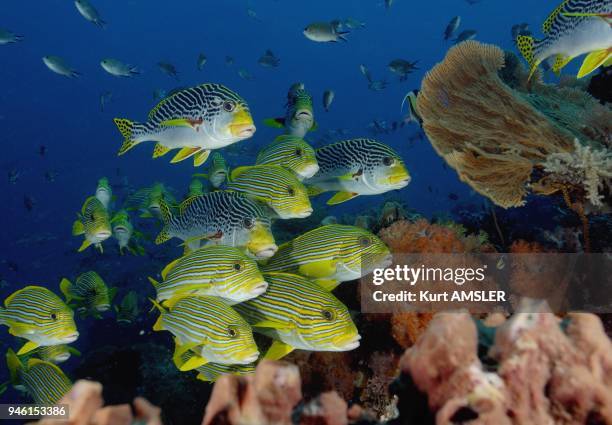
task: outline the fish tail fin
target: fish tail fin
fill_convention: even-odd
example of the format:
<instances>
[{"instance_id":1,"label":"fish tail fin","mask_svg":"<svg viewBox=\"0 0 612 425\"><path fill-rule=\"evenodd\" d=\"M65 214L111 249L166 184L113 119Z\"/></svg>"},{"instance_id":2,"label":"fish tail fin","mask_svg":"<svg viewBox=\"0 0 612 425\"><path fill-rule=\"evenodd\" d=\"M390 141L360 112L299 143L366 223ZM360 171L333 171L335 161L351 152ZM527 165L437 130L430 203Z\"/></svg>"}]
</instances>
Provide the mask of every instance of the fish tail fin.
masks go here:
<instances>
[{"instance_id":1,"label":"fish tail fin","mask_svg":"<svg viewBox=\"0 0 612 425\"><path fill-rule=\"evenodd\" d=\"M586 56L581 66L577 75L577 78L582 78L587 75L591 73L601 66L606 64L612 56L612 48L608 48L592 52Z\"/></svg>"},{"instance_id":2,"label":"fish tail fin","mask_svg":"<svg viewBox=\"0 0 612 425\"><path fill-rule=\"evenodd\" d=\"M7 351L6 356L7 366L9 370L11 383L17 384L19 380L19 373L21 369L25 366L23 364L15 352L10 348Z\"/></svg>"},{"instance_id":3,"label":"fish tail fin","mask_svg":"<svg viewBox=\"0 0 612 425\"><path fill-rule=\"evenodd\" d=\"M158 285L159 287L159 282L151 277L148 277L149 282L153 285L153 286L157 291Z\"/></svg>"},{"instance_id":4,"label":"fish tail fin","mask_svg":"<svg viewBox=\"0 0 612 425\"><path fill-rule=\"evenodd\" d=\"M170 224L173 218L172 213L169 206L165 202L163 199L160 199L159 202L160 211L163 224L163 226L160 232L156 238L155 243L159 245L160 244L170 239L171 237L169 230Z\"/></svg>"},{"instance_id":5,"label":"fish tail fin","mask_svg":"<svg viewBox=\"0 0 612 425\"><path fill-rule=\"evenodd\" d=\"M4 325L7 324L7 319L6 315L7 315L6 309L0 306L0 325Z\"/></svg>"},{"instance_id":6,"label":"fish tail fin","mask_svg":"<svg viewBox=\"0 0 612 425\"><path fill-rule=\"evenodd\" d=\"M343 41L346 42L348 42L348 38L346 36L350 33L347 31L343 31L341 32L337 32L338 38Z\"/></svg>"},{"instance_id":7,"label":"fish tail fin","mask_svg":"<svg viewBox=\"0 0 612 425\"><path fill-rule=\"evenodd\" d=\"M124 154L138 144L139 142L134 139L134 130L138 124L127 119L119 118L115 118L113 120L124 139L123 143L119 150L118 155L122 155Z\"/></svg>"},{"instance_id":8,"label":"fish tail fin","mask_svg":"<svg viewBox=\"0 0 612 425\"><path fill-rule=\"evenodd\" d=\"M72 284L68 279L64 278L63 278L60 283L60 289L62 293L63 293L66 299L66 303L70 303L70 302L73 298L70 290L72 286Z\"/></svg>"},{"instance_id":9,"label":"fish tail fin","mask_svg":"<svg viewBox=\"0 0 612 425\"><path fill-rule=\"evenodd\" d=\"M163 330L162 318L166 311L162 305L158 302L155 300L151 298L149 298L149 299L153 305L152 309L149 311L154 311L152 310L157 309L160 313L160 315L153 327L153 331L158 331Z\"/></svg>"},{"instance_id":10,"label":"fish tail fin","mask_svg":"<svg viewBox=\"0 0 612 425\"><path fill-rule=\"evenodd\" d=\"M519 35L516 40L518 49L530 67L529 80L537 68L539 62L536 60L535 53L537 45L537 41L531 36L523 35Z\"/></svg>"},{"instance_id":11,"label":"fish tail fin","mask_svg":"<svg viewBox=\"0 0 612 425\"><path fill-rule=\"evenodd\" d=\"M74 70L71 70L70 73L70 77L73 78L77 78L82 76L82 74L81 73Z\"/></svg>"},{"instance_id":12,"label":"fish tail fin","mask_svg":"<svg viewBox=\"0 0 612 425\"><path fill-rule=\"evenodd\" d=\"M83 224L80 220L76 220L73 224L72 229L72 235L75 236L81 235L85 233L84 225Z\"/></svg>"},{"instance_id":13,"label":"fish tail fin","mask_svg":"<svg viewBox=\"0 0 612 425\"><path fill-rule=\"evenodd\" d=\"M316 196L324 192L324 190L316 186L315 186L309 185L311 186L306 186L308 196Z\"/></svg>"}]
</instances>

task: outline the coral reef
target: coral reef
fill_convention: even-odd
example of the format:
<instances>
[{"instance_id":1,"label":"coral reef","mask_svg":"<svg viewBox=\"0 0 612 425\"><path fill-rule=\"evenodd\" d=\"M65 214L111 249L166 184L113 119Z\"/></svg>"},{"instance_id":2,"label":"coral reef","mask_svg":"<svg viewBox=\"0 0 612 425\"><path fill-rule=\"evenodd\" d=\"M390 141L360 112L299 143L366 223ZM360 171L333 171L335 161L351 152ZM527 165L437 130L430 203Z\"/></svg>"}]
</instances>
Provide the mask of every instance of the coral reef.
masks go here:
<instances>
[{"instance_id":1,"label":"coral reef","mask_svg":"<svg viewBox=\"0 0 612 425\"><path fill-rule=\"evenodd\" d=\"M436 424L450 424L461 422L484 424L571 424L612 423L612 395L610 388L612 361L612 344L605 334L600 320L594 315L583 313L571 313L565 334L560 325L560 321L541 303L525 302L522 306L522 310L497 328L490 354L497 361L496 372L486 371L477 355L478 333L471 316L466 313L440 313L435 317L427 331L412 348L408 350L400 362L404 380L410 381L421 391L427 394L429 406L436 415ZM403 411L400 397L400 416Z\"/></svg>"},{"instance_id":2,"label":"coral reef","mask_svg":"<svg viewBox=\"0 0 612 425\"><path fill-rule=\"evenodd\" d=\"M556 191L547 186L547 180L539 179L550 159L573 157L576 149L575 138L583 146L593 143L598 144L601 150L609 151L609 130L612 114L609 108L601 105L586 93L576 88L560 88L546 85L536 80L529 85L519 62L495 46L469 41L450 49L444 61L434 67L424 79L418 99L418 109L423 121L423 127L434 148L458 174L461 180L467 183L476 191L492 200L496 205L506 208L524 205L531 183L537 183L538 192L546 194ZM575 182L580 189L590 182L580 180Z\"/></svg>"}]
</instances>

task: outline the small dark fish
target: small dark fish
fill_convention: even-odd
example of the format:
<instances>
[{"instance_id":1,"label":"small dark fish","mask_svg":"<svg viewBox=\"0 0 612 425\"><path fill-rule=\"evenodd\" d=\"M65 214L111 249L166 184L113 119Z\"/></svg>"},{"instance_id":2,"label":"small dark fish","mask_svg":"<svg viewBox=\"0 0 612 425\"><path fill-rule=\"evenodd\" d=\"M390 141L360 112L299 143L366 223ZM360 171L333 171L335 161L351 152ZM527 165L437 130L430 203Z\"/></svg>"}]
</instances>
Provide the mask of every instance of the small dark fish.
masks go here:
<instances>
[{"instance_id":1,"label":"small dark fish","mask_svg":"<svg viewBox=\"0 0 612 425\"><path fill-rule=\"evenodd\" d=\"M433 192L432 188L429 184L428 186L428 190L431 194Z\"/></svg>"},{"instance_id":2,"label":"small dark fish","mask_svg":"<svg viewBox=\"0 0 612 425\"><path fill-rule=\"evenodd\" d=\"M16 184L21 176L21 174L19 170L15 169L11 169L8 173L8 182L11 184Z\"/></svg>"},{"instance_id":3,"label":"small dark fish","mask_svg":"<svg viewBox=\"0 0 612 425\"><path fill-rule=\"evenodd\" d=\"M477 30L463 30L453 41L457 44L464 41L471 40L475 38L477 34Z\"/></svg>"},{"instance_id":4,"label":"small dark fish","mask_svg":"<svg viewBox=\"0 0 612 425\"><path fill-rule=\"evenodd\" d=\"M454 16L448 24L444 32L444 40L448 40L453 37L460 24L461 20L461 16Z\"/></svg>"},{"instance_id":5,"label":"small dark fish","mask_svg":"<svg viewBox=\"0 0 612 425\"><path fill-rule=\"evenodd\" d=\"M232 66L233 65L235 61L233 57L229 56L226 56L225 60L225 64L228 66Z\"/></svg>"},{"instance_id":6,"label":"small dark fish","mask_svg":"<svg viewBox=\"0 0 612 425\"><path fill-rule=\"evenodd\" d=\"M59 174L57 171L56 171L48 170L50 171L46 171L44 175L46 181L49 182L55 182L55 180Z\"/></svg>"},{"instance_id":7,"label":"small dark fish","mask_svg":"<svg viewBox=\"0 0 612 425\"><path fill-rule=\"evenodd\" d=\"M395 0L384 0L384 4L386 9L389 10L392 5L394 1Z\"/></svg>"},{"instance_id":8,"label":"small dark fish","mask_svg":"<svg viewBox=\"0 0 612 425\"><path fill-rule=\"evenodd\" d=\"M28 212L31 212L33 209L35 205L35 203L34 199L29 196L25 195L23 200L24 206Z\"/></svg>"},{"instance_id":9,"label":"small dark fish","mask_svg":"<svg viewBox=\"0 0 612 425\"><path fill-rule=\"evenodd\" d=\"M19 271L19 267L17 263L9 260L9 261L6 262L8 270L16 273L17 272Z\"/></svg>"},{"instance_id":10,"label":"small dark fish","mask_svg":"<svg viewBox=\"0 0 612 425\"><path fill-rule=\"evenodd\" d=\"M158 66L161 71L165 74L176 79L177 80L179 80L177 68L172 64L168 62L158 62Z\"/></svg>"},{"instance_id":11,"label":"small dark fish","mask_svg":"<svg viewBox=\"0 0 612 425\"><path fill-rule=\"evenodd\" d=\"M39 148L39 155L42 157L44 157L46 154L48 150L46 146L44 145L40 145Z\"/></svg>"},{"instance_id":12,"label":"small dark fish","mask_svg":"<svg viewBox=\"0 0 612 425\"><path fill-rule=\"evenodd\" d=\"M326 112L329 112L330 105L331 105L334 99L335 95L334 91L330 90L326 90L323 95L323 105Z\"/></svg>"},{"instance_id":13,"label":"small dark fish","mask_svg":"<svg viewBox=\"0 0 612 425\"><path fill-rule=\"evenodd\" d=\"M101 112L104 112L106 105L110 103L112 100L112 92L108 91L107 91L100 93L100 104Z\"/></svg>"},{"instance_id":14,"label":"small dark fish","mask_svg":"<svg viewBox=\"0 0 612 425\"><path fill-rule=\"evenodd\" d=\"M280 62L280 61L269 48L264 53L258 60L258 64L264 67L272 68L277 67L279 66Z\"/></svg>"},{"instance_id":15,"label":"small dark fish","mask_svg":"<svg viewBox=\"0 0 612 425\"><path fill-rule=\"evenodd\" d=\"M451 192L448 194L448 198L454 201L457 201L459 198L457 194Z\"/></svg>"},{"instance_id":16,"label":"small dark fish","mask_svg":"<svg viewBox=\"0 0 612 425\"><path fill-rule=\"evenodd\" d=\"M202 53L200 53L197 59L197 68L200 72L202 70L207 61L207 56Z\"/></svg>"}]
</instances>

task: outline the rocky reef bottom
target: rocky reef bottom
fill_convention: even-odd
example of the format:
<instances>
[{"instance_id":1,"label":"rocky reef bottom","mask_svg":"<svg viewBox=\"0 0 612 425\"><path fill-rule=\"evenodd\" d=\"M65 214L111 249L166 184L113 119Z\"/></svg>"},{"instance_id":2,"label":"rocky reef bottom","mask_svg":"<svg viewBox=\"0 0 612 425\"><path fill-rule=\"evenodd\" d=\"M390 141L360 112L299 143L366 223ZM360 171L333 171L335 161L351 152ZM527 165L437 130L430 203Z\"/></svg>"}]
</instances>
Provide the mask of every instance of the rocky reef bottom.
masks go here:
<instances>
[{"instance_id":1,"label":"rocky reef bottom","mask_svg":"<svg viewBox=\"0 0 612 425\"><path fill-rule=\"evenodd\" d=\"M387 424L391 425L460 424L480 425L575 424L612 424L612 344L599 317L586 313L571 313L562 318L551 313L545 304L524 299L524 307L512 316L492 315L483 320L477 320L466 312L447 312L434 315L413 344L391 365L396 375L366 379L364 383L389 382L388 388L370 387L371 394L380 391L390 395L391 403L382 414L363 404L350 402L341 389L312 394L313 376L302 376L297 364L286 361L261 361L254 374L245 376L224 375L215 383L202 415L196 403L184 406L182 422L176 412L168 416L142 398L135 398L133 405L102 406L102 385L79 381L63 401L73 406L68 424L157 424L199 423L201 417L202 425L225 424L309 424ZM173 394L169 385L164 392L168 398L185 396ZM63 421L43 421L38 425L59 424ZM335 366L341 370L344 366L341 361ZM162 385L166 377L157 381L156 385ZM358 379L353 387L361 387Z\"/></svg>"}]
</instances>

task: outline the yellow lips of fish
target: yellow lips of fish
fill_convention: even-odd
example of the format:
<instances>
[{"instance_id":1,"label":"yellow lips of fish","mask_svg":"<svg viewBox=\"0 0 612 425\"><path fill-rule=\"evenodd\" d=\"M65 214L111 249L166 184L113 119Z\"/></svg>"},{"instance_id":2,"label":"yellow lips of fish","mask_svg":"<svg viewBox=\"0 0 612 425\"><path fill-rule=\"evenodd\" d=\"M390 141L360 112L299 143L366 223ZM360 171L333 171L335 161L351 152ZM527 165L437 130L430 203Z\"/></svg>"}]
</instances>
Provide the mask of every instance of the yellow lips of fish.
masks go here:
<instances>
[{"instance_id":1,"label":"yellow lips of fish","mask_svg":"<svg viewBox=\"0 0 612 425\"><path fill-rule=\"evenodd\" d=\"M278 247L270 230L258 222L251 231L249 241L246 245L247 250L258 258L268 258L275 254L278 248Z\"/></svg>"},{"instance_id":2,"label":"yellow lips of fish","mask_svg":"<svg viewBox=\"0 0 612 425\"><path fill-rule=\"evenodd\" d=\"M399 186L403 187L409 184L411 177L406 168L402 163L397 163L396 165L392 166L389 172L386 176L381 179L380 183L384 185Z\"/></svg>"},{"instance_id":3,"label":"yellow lips of fish","mask_svg":"<svg viewBox=\"0 0 612 425\"><path fill-rule=\"evenodd\" d=\"M345 328L342 333L333 338L332 342L338 349L344 351L348 351L359 347L361 338L356 327L351 321Z\"/></svg>"},{"instance_id":4,"label":"yellow lips of fish","mask_svg":"<svg viewBox=\"0 0 612 425\"><path fill-rule=\"evenodd\" d=\"M252 117L248 110L242 107L238 107L239 109L234 113L230 126L229 124L230 133L235 137L247 138L252 136L256 130Z\"/></svg>"}]
</instances>

